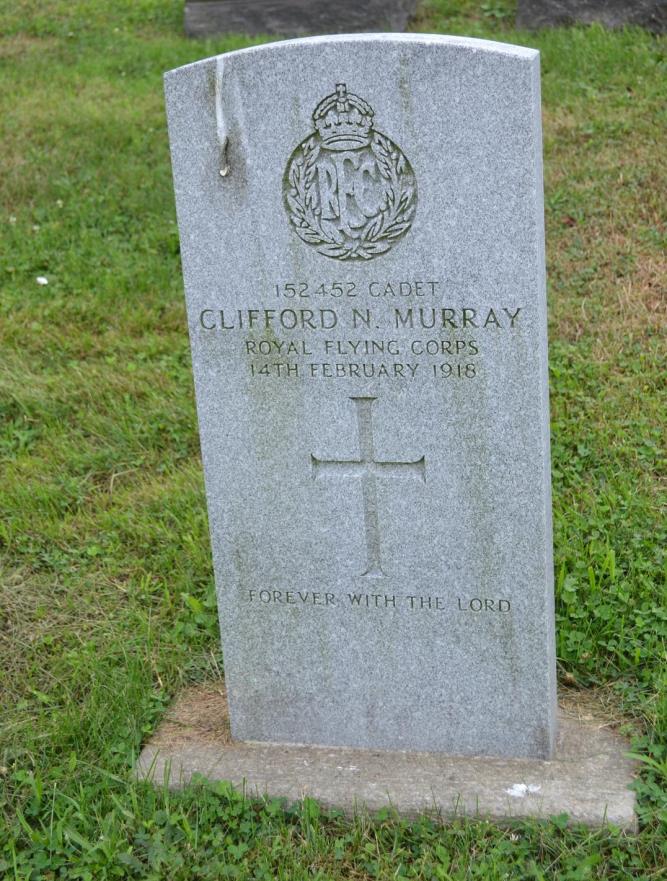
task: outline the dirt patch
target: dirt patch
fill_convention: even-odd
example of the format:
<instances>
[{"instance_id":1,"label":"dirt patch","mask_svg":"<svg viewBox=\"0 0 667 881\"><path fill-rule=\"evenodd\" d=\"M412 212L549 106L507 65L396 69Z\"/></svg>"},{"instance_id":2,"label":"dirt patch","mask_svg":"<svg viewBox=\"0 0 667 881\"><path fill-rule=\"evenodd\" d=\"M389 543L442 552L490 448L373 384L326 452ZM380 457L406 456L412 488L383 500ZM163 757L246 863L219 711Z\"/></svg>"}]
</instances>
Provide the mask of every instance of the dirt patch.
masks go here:
<instances>
[{"instance_id":1,"label":"dirt patch","mask_svg":"<svg viewBox=\"0 0 667 881\"><path fill-rule=\"evenodd\" d=\"M57 45L59 41L54 37L33 37L23 33L19 33L9 36L5 36L0 42L0 59L7 60L11 60L24 59L31 54L38 52L43 53Z\"/></svg>"},{"instance_id":2,"label":"dirt patch","mask_svg":"<svg viewBox=\"0 0 667 881\"><path fill-rule=\"evenodd\" d=\"M228 705L224 682L220 680L186 688L178 694L151 740L151 746L165 748L191 741L208 742L224 745L232 742L230 729Z\"/></svg>"},{"instance_id":3,"label":"dirt patch","mask_svg":"<svg viewBox=\"0 0 667 881\"><path fill-rule=\"evenodd\" d=\"M623 734L627 736L633 733L640 733L640 725L638 721L630 719L622 711L618 697L613 691L611 687L604 687L582 690L569 688L559 685L558 692L558 701L561 714L567 718L575 719L582 723L589 723L598 728L606 728Z\"/></svg>"},{"instance_id":4,"label":"dirt patch","mask_svg":"<svg viewBox=\"0 0 667 881\"><path fill-rule=\"evenodd\" d=\"M185 688L177 695L150 742L153 747L166 748L190 742L205 742L225 745L232 744L227 697L224 679ZM627 731L628 727L638 728L620 712L617 699L609 688L585 690L568 689L560 686L558 696L561 713L565 716L594 726L599 729L620 730Z\"/></svg>"},{"instance_id":5,"label":"dirt patch","mask_svg":"<svg viewBox=\"0 0 667 881\"><path fill-rule=\"evenodd\" d=\"M637 322L644 327L649 326L655 333L667 328L667 258L642 256L638 259L636 270L631 277L617 285L618 309L620 320L624 327Z\"/></svg>"}]
</instances>

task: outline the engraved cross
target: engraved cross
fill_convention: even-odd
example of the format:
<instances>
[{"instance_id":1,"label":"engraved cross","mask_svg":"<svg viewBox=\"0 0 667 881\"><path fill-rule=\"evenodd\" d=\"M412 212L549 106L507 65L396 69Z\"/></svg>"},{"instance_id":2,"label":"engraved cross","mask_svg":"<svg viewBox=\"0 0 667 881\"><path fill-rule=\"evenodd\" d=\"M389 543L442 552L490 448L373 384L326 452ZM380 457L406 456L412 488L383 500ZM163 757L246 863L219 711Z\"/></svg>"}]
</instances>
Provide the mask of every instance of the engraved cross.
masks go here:
<instances>
[{"instance_id":1,"label":"engraved cross","mask_svg":"<svg viewBox=\"0 0 667 881\"><path fill-rule=\"evenodd\" d=\"M412 461L377 461L374 454L372 410L376 397L351 397L356 409L360 454L359 459L347 460L330 460L320 459L311 454L312 475L315 480L325 477L361 478L367 558L367 564L362 576L383 577L387 574L382 570L380 530L377 497L376 478L411 478L425 482L425 457Z\"/></svg>"}]
</instances>

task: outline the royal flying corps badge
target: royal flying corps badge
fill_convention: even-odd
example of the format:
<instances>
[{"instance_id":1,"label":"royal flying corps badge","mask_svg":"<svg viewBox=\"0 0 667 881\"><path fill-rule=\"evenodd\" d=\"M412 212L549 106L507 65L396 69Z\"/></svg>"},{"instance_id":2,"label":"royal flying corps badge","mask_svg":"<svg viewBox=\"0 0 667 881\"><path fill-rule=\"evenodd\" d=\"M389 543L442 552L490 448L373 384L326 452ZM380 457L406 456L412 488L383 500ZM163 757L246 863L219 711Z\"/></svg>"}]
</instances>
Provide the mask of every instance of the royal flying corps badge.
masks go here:
<instances>
[{"instance_id":1,"label":"royal flying corps badge","mask_svg":"<svg viewBox=\"0 0 667 881\"><path fill-rule=\"evenodd\" d=\"M325 256L341 260L368 260L388 251L411 227L417 205L417 187L414 172L402 151L392 140L373 128L374 111L365 100L347 91L343 82L316 106L312 117L315 130L294 150L287 164L283 184L285 207L292 227L301 240Z\"/></svg>"}]
</instances>

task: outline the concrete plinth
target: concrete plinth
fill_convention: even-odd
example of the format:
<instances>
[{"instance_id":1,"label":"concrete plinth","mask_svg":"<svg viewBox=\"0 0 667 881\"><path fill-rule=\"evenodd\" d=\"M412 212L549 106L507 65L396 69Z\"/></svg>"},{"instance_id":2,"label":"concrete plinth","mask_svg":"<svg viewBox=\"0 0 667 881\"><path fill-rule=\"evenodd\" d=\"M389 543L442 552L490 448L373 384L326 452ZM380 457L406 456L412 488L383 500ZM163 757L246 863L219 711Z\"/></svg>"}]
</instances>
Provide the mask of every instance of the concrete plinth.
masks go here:
<instances>
[{"instance_id":1,"label":"concrete plinth","mask_svg":"<svg viewBox=\"0 0 667 881\"><path fill-rule=\"evenodd\" d=\"M211 780L228 780L251 795L283 798L292 803L309 796L326 806L339 808L349 813L362 808L371 813L389 805L403 816L412 817L424 812L438 813L444 818L460 815L500 820L527 818L543 818L567 812L571 821L596 826L610 823L628 830L636 829L635 794L630 790L635 764L627 757L628 743L602 722L561 707L557 753L552 761L445 756L437 754L235 742L230 739L225 689L207 686L185 690L177 699L159 729L143 749L137 767L138 776L162 784L166 778L173 789L184 786L196 772Z\"/></svg>"}]
</instances>

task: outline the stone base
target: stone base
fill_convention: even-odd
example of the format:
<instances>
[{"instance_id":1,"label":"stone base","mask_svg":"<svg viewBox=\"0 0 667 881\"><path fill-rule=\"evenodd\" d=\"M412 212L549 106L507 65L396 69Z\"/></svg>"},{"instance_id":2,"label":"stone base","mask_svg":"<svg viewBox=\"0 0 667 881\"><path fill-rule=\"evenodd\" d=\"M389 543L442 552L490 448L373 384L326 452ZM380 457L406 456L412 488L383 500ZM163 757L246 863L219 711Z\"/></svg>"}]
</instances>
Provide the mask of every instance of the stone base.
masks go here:
<instances>
[{"instance_id":1,"label":"stone base","mask_svg":"<svg viewBox=\"0 0 667 881\"><path fill-rule=\"evenodd\" d=\"M350 814L359 809L373 812L388 805L407 818L423 813L437 813L444 818L462 815L500 820L547 817L567 812L571 821L594 826L610 823L627 830L636 830L635 795L630 789L635 765L626 755L629 744L604 723L578 711L571 701L561 708L557 753L552 761L454 757L430 753L389 752L341 748L301 746L231 741L224 685L190 688L179 695L156 733L143 749L137 767L138 777L176 788L186 785L195 772L211 780L228 780L251 795L284 798L291 804L309 795L326 807L337 807Z\"/></svg>"}]
</instances>

